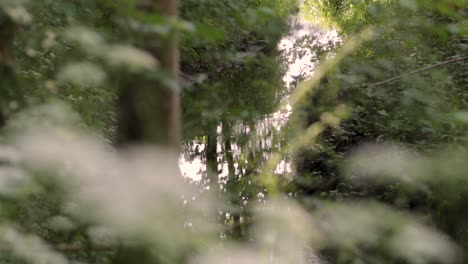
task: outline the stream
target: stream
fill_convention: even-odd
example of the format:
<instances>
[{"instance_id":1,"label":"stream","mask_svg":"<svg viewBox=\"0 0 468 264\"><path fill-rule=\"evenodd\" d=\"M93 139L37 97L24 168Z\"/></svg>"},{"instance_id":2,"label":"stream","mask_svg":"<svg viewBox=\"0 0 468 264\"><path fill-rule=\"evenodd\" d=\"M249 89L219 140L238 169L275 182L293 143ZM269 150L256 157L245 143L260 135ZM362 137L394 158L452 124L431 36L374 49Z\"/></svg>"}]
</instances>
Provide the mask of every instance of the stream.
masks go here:
<instances>
[{"instance_id":1,"label":"stream","mask_svg":"<svg viewBox=\"0 0 468 264\"><path fill-rule=\"evenodd\" d=\"M233 133L239 134L250 135L249 147L260 150L263 161L267 160L271 151L281 149L281 142L275 142L273 137L286 125L292 110L287 102L288 96L297 84L298 80L304 79L312 74L322 54L328 52L342 41L336 31L322 29L310 23L299 14L290 19L290 31L280 41L277 48L280 52L280 59L284 68L282 80L286 93L278 110L265 116L253 125L240 122L233 127ZM226 146L222 136L222 127L220 123L217 128L217 143L216 150L218 169L218 175L221 180L227 178L229 174L229 158L234 160L234 175L246 175L246 169L240 163L248 163L248 160L241 161L243 153L239 145L231 143L232 158L226 156ZM193 181L201 181L207 174L207 162L203 155L188 155L184 154L179 160L179 164L182 175ZM292 172L291 163L283 159L274 172L279 175L285 175ZM202 142L192 142L186 150L190 153L203 153L206 149L206 144Z\"/></svg>"},{"instance_id":2,"label":"stream","mask_svg":"<svg viewBox=\"0 0 468 264\"><path fill-rule=\"evenodd\" d=\"M223 131L224 123L218 124L216 134L216 156L217 172L210 172L217 177L221 191L228 189L240 191L233 204L238 204L242 207L246 206L250 199L256 199L262 203L265 197L264 190L257 190L255 194L238 186L251 186L250 177L243 177L256 173L260 173L262 166L270 157L272 153L280 151L286 140L282 134L282 130L286 127L293 109L288 103L288 97L300 81L313 74L320 58L330 52L341 43L341 39L337 32L329 30L324 30L314 25L298 15L291 18L290 23L290 30L279 42L277 48L280 54L279 62L282 63L282 74L281 82L285 92L277 110L258 119L253 123L240 121L229 127L229 139ZM185 145L185 153L181 156L179 163L181 172L188 180L201 183L201 192L215 186L208 181L210 177L208 156L209 148L209 140L203 141L195 141ZM313 249L305 245L297 245L302 249L297 252L307 264L324 264L327 262L314 253ZM293 173L292 162L284 159L279 162L274 172L276 175L290 177ZM271 252L271 263L275 263L275 252ZM230 220L231 214L226 212L225 218ZM246 141L236 140L246 138ZM233 177L235 183L230 182Z\"/></svg>"}]
</instances>

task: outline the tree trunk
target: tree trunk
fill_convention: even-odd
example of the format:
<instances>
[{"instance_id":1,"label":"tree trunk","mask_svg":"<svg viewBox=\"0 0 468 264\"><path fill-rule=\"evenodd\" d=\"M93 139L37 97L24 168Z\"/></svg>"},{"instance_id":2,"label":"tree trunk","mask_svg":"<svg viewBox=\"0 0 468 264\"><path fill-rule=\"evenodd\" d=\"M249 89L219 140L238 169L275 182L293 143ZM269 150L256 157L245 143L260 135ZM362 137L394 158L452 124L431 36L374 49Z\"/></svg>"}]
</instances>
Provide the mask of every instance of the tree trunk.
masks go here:
<instances>
[{"instance_id":1,"label":"tree trunk","mask_svg":"<svg viewBox=\"0 0 468 264\"><path fill-rule=\"evenodd\" d=\"M228 182L234 180L235 174L235 170L234 161L231 144L231 134L232 132L230 123L223 116L222 125L222 129L224 144L225 153L226 157L226 161L228 164Z\"/></svg>"},{"instance_id":2,"label":"tree trunk","mask_svg":"<svg viewBox=\"0 0 468 264\"><path fill-rule=\"evenodd\" d=\"M5 14L0 14L1 21L0 24L0 129L5 126L7 117L7 112L5 111L7 104L13 100L21 101L19 88L17 84L16 78L13 66L13 51L12 51L14 36L19 26Z\"/></svg>"},{"instance_id":3,"label":"tree trunk","mask_svg":"<svg viewBox=\"0 0 468 264\"><path fill-rule=\"evenodd\" d=\"M178 166L178 150L181 138L181 115L179 94L175 91L161 83L135 76L126 82L121 89L118 102L119 121L118 125L117 140L117 145L140 144L152 144L171 148L169 155L174 154L173 164L165 164L169 166ZM147 43L157 43L158 47L145 47L160 63L162 70L171 75L175 84L179 69L179 59L177 33L173 32L169 39L152 39ZM174 259L162 261L153 255L152 247L144 245L124 246L118 249L114 256L113 263L137 263L142 264L163 263L180 263L179 259ZM147 12L154 12L153 6L167 17L177 17L178 0L152 0Z\"/></svg>"},{"instance_id":4,"label":"tree trunk","mask_svg":"<svg viewBox=\"0 0 468 264\"><path fill-rule=\"evenodd\" d=\"M123 87L120 92L118 102L118 110L119 114L118 123L117 144L121 145L147 143L168 146L174 149L178 149L181 138L181 117L180 98L178 92L162 83L143 79L136 76L130 79ZM177 83L177 78L179 70L179 63L178 40L177 33L174 29L172 34L167 40L158 39L155 41L147 41L150 43L159 43L158 47L147 47L148 51L160 62L162 70L166 72ZM178 0L154 0L151 4L165 16L171 18L176 18L178 14ZM147 12L155 12L150 10Z\"/></svg>"},{"instance_id":5,"label":"tree trunk","mask_svg":"<svg viewBox=\"0 0 468 264\"><path fill-rule=\"evenodd\" d=\"M165 90L168 103L168 138L167 137L168 143L178 147L182 136L181 113L181 102L179 94L177 92L166 87ZM172 35L169 40L166 46L166 50L161 54L156 55L161 62L164 68L171 74L173 79L177 81L177 78L179 74L180 62L178 46L178 33L173 31ZM154 0L154 3L159 10L165 15L171 18L178 18L178 0Z\"/></svg>"},{"instance_id":6,"label":"tree trunk","mask_svg":"<svg viewBox=\"0 0 468 264\"><path fill-rule=\"evenodd\" d=\"M218 181L218 173L217 150L217 124L213 121L212 124L209 124L208 131L206 150L207 177L208 182L209 180L209 185L212 190L215 191L217 190L219 185Z\"/></svg>"}]
</instances>

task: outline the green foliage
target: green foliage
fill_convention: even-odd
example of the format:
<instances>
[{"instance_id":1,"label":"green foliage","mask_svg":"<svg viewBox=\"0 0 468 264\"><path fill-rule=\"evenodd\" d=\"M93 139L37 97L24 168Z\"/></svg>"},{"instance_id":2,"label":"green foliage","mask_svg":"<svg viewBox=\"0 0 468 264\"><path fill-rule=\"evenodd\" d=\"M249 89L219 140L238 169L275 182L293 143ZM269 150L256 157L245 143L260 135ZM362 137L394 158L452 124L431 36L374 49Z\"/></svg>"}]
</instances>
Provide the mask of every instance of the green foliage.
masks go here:
<instances>
[{"instance_id":1,"label":"green foliage","mask_svg":"<svg viewBox=\"0 0 468 264\"><path fill-rule=\"evenodd\" d=\"M459 203L445 195L453 194L459 198L466 192L453 186L459 184L456 171L463 171L463 165L454 163L460 153L454 155L444 154L446 159L428 158L428 162L447 171L436 173L434 167L415 161L403 153L414 151L436 156L442 146L455 145L462 150L466 148L467 127L461 117L466 110L467 64L464 25L467 20L466 5L459 1L358 1L306 1L303 8L311 17L318 16L319 23L325 21L346 35L352 36L366 28L372 28L375 37L341 61L314 89L314 93L297 108L295 115L305 129L312 124L323 122L323 112L330 111L342 102L353 109L352 116L342 121L338 127L326 129L321 136L318 147L305 147L297 151L295 160L298 176L293 185L300 196L306 200L316 196L330 200L359 200L373 198L403 210L416 211L427 216L430 222L446 232L462 246L464 251L467 239L463 232L451 230L450 226L463 226L466 217L459 215L455 217L453 212L462 210ZM339 167L347 157L353 157L352 150L365 143L381 144L385 142L405 149L394 156L392 149L374 154L372 148L365 149L364 168L349 168L339 171ZM399 179L376 183L371 179L378 179L391 174ZM364 259L374 256L362 251L353 257ZM426 182L427 178L435 180L437 184ZM361 181L362 177L367 175L371 180ZM446 181L446 186L437 180Z\"/></svg>"},{"instance_id":2,"label":"green foliage","mask_svg":"<svg viewBox=\"0 0 468 264\"><path fill-rule=\"evenodd\" d=\"M306 0L299 3L294 0L181 0L179 19L163 17L148 1L120 0L0 1L0 127L2 131L0 153L0 263L222 263L234 260L240 263L295 263L309 263L311 256L317 254L334 263L466 263L468 246L466 203L466 174L468 115L467 7L463 0L430 1L426 0ZM155 87L160 84L180 92L183 104L184 162L198 161L202 169L199 183L178 176L179 153L142 146L119 150L111 146L116 138L119 93L138 89L144 95L136 99L137 110L152 118L160 115L158 105L148 110L146 102L165 95ZM292 60L302 60L306 49L313 53L311 64L318 63L311 76L296 76L290 88L282 81L289 63L278 50L280 39L294 31L309 31L292 44ZM175 33L180 36L181 70L179 84L164 70L154 56ZM315 27L298 28L290 19L299 8L301 16L338 30L343 42L321 39ZM156 123L155 134L167 124ZM3 127L3 114L9 120Z\"/></svg>"},{"instance_id":3,"label":"green foliage","mask_svg":"<svg viewBox=\"0 0 468 264\"><path fill-rule=\"evenodd\" d=\"M305 1L303 8L306 13L308 18L313 20L317 19L322 25L337 28L346 32L358 30L366 25L378 23L385 21L389 18L394 17L397 13L399 17L405 16L405 14L388 8L397 6L396 1L392 0L363 1L347 0L321 0L317 1Z\"/></svg>"}]
</instances>

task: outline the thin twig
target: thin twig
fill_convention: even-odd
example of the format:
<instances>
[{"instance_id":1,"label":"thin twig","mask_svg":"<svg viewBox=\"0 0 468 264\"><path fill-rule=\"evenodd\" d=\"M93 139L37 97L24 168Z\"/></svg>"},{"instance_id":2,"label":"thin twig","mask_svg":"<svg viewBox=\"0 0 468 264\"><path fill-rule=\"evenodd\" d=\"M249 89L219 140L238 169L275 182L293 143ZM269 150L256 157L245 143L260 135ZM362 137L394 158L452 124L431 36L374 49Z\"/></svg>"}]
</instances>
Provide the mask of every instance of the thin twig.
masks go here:
<instances>
[{"instance_id":1,"label":"thin twig","mask_svg":"<svg viewBox=\"0 0 468 264\"><path fill-rule=\"evenodd\" d=\"M461 61L466 60L468 59L468 56L463 57L457 57L444 61L435 64L429 65L419 69L400 75L391 78L383 81L377 82L368 86L373 87L393 82L393 81L401 79L402 77L422 72L423 71L429 70L437 67L452 63Z\"/></svg>"}]
</instances>

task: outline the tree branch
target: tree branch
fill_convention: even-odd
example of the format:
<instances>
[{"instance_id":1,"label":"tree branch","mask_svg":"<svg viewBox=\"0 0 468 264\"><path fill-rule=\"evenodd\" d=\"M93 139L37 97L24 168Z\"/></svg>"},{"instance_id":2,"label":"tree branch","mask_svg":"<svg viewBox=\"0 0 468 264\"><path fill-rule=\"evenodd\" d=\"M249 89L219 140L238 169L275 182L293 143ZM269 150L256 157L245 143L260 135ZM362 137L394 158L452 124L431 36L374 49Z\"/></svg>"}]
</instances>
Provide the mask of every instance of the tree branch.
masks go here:
<instances>
[{"instance_id":1,"label":"tree branch","mask_svg":"<svg viewBox=\"0 0 468 264\"><path fill-rule=\"evenodd\" d=\"M441 66L461 61L466 60L468 59L468 55L464 57L457 57L444 61L434 64L426 66L416 70L411 71L407 73L393 77L389 79L371 84L368 86L373 87L393 82L394 81L398 80L406 76L418 73L435 68Z\"/></svg>"}]
</instances>

